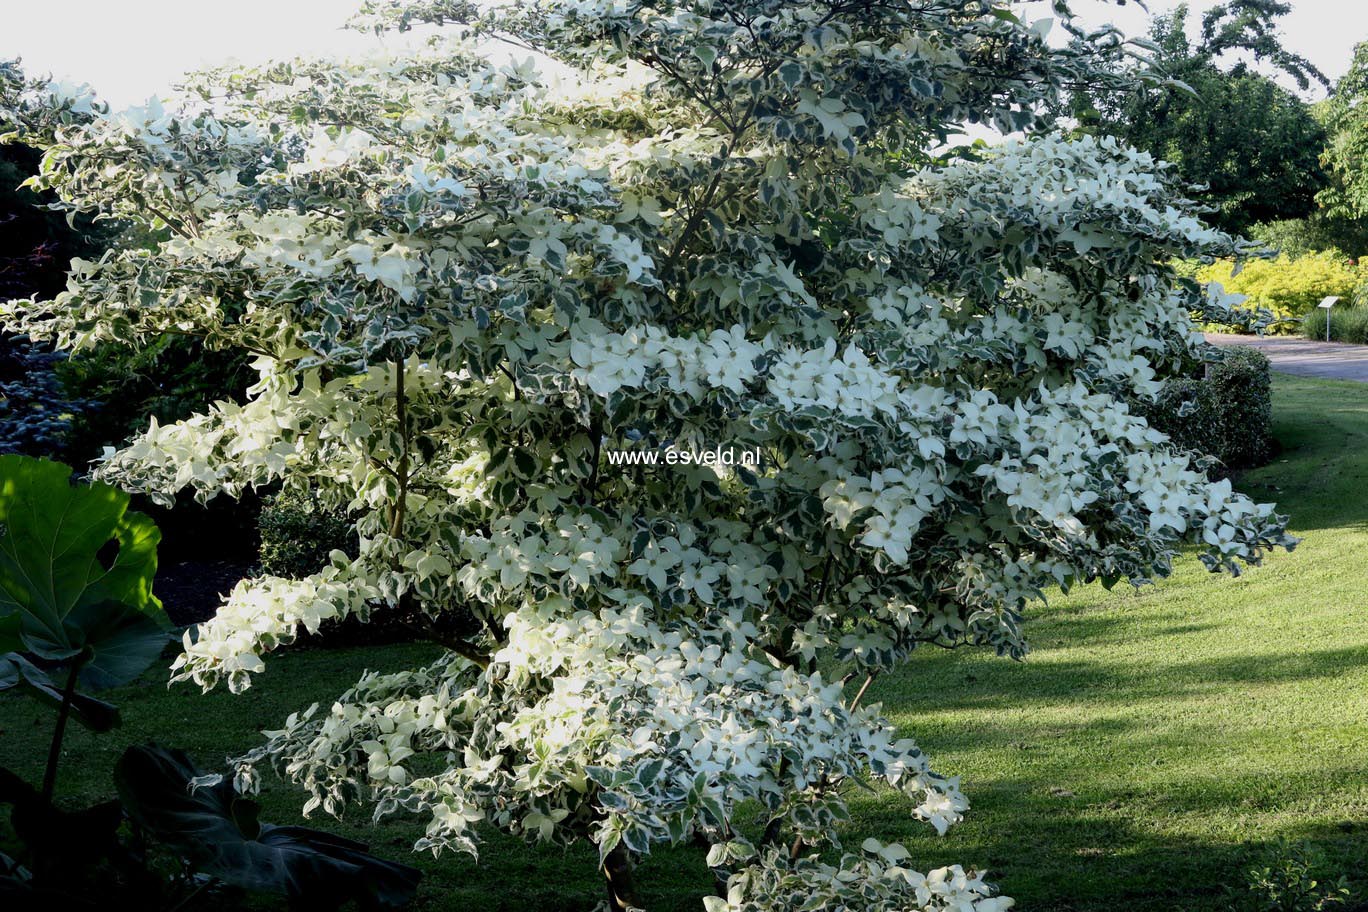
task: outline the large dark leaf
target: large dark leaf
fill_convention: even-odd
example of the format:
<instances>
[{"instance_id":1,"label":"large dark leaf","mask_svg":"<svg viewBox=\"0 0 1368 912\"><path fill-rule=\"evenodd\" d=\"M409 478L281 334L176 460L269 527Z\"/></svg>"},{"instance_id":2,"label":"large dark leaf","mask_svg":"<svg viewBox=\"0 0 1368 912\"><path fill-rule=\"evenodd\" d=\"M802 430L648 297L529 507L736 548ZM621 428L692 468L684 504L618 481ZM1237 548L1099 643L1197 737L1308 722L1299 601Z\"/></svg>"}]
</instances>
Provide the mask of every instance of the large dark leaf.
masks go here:
<instances>
[{"instance_id":1,"label":"large dark leaf","mask_svg":"<svg viewBox=\"0 0 1368 912\"><path fill-rule=\"evenodd\" d=\"M16 876L0 876L0 909L4 909L8 912L53 912L58 909L64 912L82 912L96 909L96 906L84 900L59 891L35 887L31 882Z\"/></svg>"},{"instance_id":2,"label":"large dark leaf","mask_svg":"<svg viewBox=\"0 0 1368 912\"><path fill-rule=\"evenodd\" d=\"M80 669L80 681L97 690L116 687L134 680L154 662L171 639L168 630L157 621L135 608L113 601L106 601L79 606L67 618L68 629L80 631L79 635L86 643L85 659Z\"/></svg>"},{"instance_id":3,"label":"large dark leaf","mask_svg":"<svg viewBox=\"0 0 1368 912\"><path fill-rule=\"evenodd\" d=\"M286 894L294 902L312 907L333 908L352 900L364 909L394 909L410 903L421 875L416 869L376 858L362 844L308 828L259 824L256 803L239 795L226 778L192 789L191 781L202 775L183 752L151 746L128 748L116 766L115 781L128 816L160 841L186 857L197 869L248 890Z\"/></svg>"},{"instance_id":4,"label":"large dark leaf","mask_svg":"<svg viewBox=\"0 0 1368 912\"><path fill-rule=\"evenodd\" d=\"M28 652L47 660L67 660L82 656L84 681L91 687L105 687L129 681L148 666L166 640L153 632L166 623L163 610L152 592L159 532L146 516L128 511L129 495L107 485L72 485L68 468L58 463L12 455L0 457L0 652Z\"/></svg>"},{"instance_id":5,"label":"large dark leaf","mask_svg":"<svg viewBox=\"0 0 1368 912\"><path fill-rule=\"evenodd\" d=\"M91 807L73 811L58 808L43 798L40 792L10 770L0 767L0 804L12 805L10 821L15 833L25 845L34 863L34 874L47 881L77 872L118 851L117 832L123 820L123 811L118 801L111 800Z\"/></svg>"},{"instance_id":6,"label":"large dark leaf","mask_svg":"<svg viewBox=\"0 0 1368 912\"><path fill-rule=\"evenodd\" d=\"M17 652L0 656L0 692L23 685L29 694L43 703L56 708L61 706L63 686L51 678L48 673ZM119 710L114 705L79 692L74 692L71 703L72 716L85 727L98 733L108 731L120 724Z\"/></svg>"},{"instance_id":7,"label":"large dark leaf","mask_svg":"<svg viewBox=\"0 0 1368 912\"><path fill-rule=\"evenodd\" d=\"M3 852L0 852L0 877L6 877L25 878L27 874L26 870L14 859Z\"/></svg>"}]
</instances>

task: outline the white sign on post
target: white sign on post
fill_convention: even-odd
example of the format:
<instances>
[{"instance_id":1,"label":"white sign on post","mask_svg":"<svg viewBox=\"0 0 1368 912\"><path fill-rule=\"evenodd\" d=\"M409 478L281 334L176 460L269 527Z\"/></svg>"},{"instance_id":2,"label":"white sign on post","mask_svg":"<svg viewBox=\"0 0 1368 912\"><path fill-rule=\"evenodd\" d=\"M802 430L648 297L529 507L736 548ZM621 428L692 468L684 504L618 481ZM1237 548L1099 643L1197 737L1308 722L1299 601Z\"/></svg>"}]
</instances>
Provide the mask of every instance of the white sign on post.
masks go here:
<instances>
[{"instance_id":1,"label":"white sign on post","mask_svg":"<svg viewBox=\"0 0 1368 912\"><path fill-rule=\"evenodd\" d=\"M1316 307L1326 310L1326 341L1330 342L1331 322L1331 308L1341 299L1337 296L1326 296Z\"/></svg>"}]
</instances>

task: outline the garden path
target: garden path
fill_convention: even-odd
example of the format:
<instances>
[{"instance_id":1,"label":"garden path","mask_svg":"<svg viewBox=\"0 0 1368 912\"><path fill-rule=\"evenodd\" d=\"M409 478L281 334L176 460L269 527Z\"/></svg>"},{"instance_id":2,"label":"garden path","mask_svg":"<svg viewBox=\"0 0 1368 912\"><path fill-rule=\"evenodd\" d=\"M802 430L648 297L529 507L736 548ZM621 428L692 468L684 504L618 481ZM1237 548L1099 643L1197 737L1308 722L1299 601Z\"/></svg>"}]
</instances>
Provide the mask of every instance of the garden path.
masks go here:
<instances>
[{"instance_id":1,"label":"garden path","mask_svg":"<svg viewBox=\"0 0 1368 912\"><path fill-rule=\"evenodd\" d=\"M1298 337L1258 336L1206 333L1205 337L1208 342L1221 346L1243 345L1258 349L1268 357L1275 371L1310 377L1368 382L1368 345L1313 341Z\"/></svg>"}]
</instances>

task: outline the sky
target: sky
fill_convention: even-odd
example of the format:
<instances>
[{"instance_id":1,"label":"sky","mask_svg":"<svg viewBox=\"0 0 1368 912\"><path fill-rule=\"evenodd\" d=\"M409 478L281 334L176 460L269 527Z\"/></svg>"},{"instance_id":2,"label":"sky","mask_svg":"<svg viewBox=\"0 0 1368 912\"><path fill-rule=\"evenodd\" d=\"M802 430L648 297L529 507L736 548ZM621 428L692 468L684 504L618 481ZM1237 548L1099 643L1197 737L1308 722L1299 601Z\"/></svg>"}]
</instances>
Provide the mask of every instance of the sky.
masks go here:
<instances>
[{"instance_id":1,"label":"sky","mask_svg":"<svg viewBox=\"0 0 1368 912\"><path fill-rule=\"evenodd\" d=\"M380 38L340 30L358 0L122 0L0 0L0 6L14 7L0 15L0 59L23 58L26 70L89 83L117 108L140 103L150 95L164 93L184 72L233 60L248 62L306 54L363 50L382 41L392 48L406 39ZM1334 80L1347 68L1354 43L1368 39L1368 3L1361 0L1290 0L1294 9L1281 24L1287 47L1308 57ZM1111 20L1129 34L1144 34L1146 17L1133 1L1122 7L1095 0L1075 0L1074 6L1092 25ZM1048 16L1048 6L1044 2L1023 4L1029 19ZM1172 9L1175 0L1149 0L1152 11ZM1211 6L1216 0L1191 0L1195 11Z\"/></svg>"}]
</instances>

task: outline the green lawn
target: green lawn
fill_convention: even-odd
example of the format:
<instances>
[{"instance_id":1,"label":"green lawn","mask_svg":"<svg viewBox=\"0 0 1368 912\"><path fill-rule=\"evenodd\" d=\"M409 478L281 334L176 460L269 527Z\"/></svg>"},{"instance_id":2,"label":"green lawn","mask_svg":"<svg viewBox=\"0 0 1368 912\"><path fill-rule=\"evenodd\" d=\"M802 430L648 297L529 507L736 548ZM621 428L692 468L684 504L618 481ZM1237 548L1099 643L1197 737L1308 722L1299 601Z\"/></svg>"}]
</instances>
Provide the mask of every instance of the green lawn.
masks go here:
<instances>
[{"instance_id":1,"label":"green lawn","mask_svg":"<svg viewBox=\"0 0 1368 912\"><path fill-rule=\"evenodd\" d=\"M854 845L867 835L903 839L921 868L956 862L990 868L992 878L1031 912L1111 912L1225 909L1220 886L1235 877L1255 847L1282 836L1313 841L1368 895L1368 879L1359 873L1368 854L1368 505L1368 385L1278 377L1275 393L1275 432L1285 449L1271 466L1245 476L1240 486L1259 498L1279 501L1304 543L1237 580L1210 576L1192 559L1173 578L1141 591L1078 590L1035 613L1029 630L1035 650L1024 664L970 652L926 651L902 673L876 683L871 696L932 755L938 769L962 775L973 807L964 823L939 840L907 817L907 804L884 795L854 797ZM254 730L276 724L292 709L334 696L364 668L400 668L432 653L424 647L398 647L284 654L246 695L200 694L152 679L117 694L126 724L111 736L70 735L59 791L83 800L106 795L109 768L123 745L148 739L185 747L206 766L252 743ZM382 854L420 864L427 872L420 908L435 910L576 910L592 908L602 895L589 851L533 850L491 837L481 865L454 855L437 862L405 852L419 828L406 820L373 827L360 811L339 828ZM8 696L0 702L0 761L37 781L52 717L36 704ZM682 850L653 855L641 875L653 909L696 909L709 880L696 851ZM263 819L284 823L297 813L300 796L278 783L265 794Z\"/></svg>"}]
</instances>

